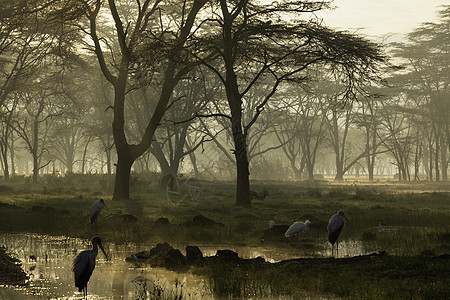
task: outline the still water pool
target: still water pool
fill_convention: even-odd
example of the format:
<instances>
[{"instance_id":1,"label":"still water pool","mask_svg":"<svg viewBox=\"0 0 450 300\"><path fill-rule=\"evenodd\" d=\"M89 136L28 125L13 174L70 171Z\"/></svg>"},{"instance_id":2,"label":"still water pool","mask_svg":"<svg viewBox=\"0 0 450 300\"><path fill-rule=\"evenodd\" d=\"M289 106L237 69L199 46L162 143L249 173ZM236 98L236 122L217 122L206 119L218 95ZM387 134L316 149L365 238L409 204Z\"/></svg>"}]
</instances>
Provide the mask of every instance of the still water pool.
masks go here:
<instances>
[{"instance_id":1,"label":"still water pool","mask_svg":"<svg viewBox=\"0 0 450 300\"><path fill-rule=\"evenodd\" d=\"M134 252L148 249L136 244L118 245L104 243L104 248L108 255L108 260L104 257L103 253L99 252L95 269L88 285L88 299L152 299L154 295L160 294L162 299L169 299L180 295L184 299L212 299L203 279L189 274L176 273L163 269L136 266L131 263L125 262L125 258ZM73 259L80 251L92 248L90 242L79 239L30 234L8 234L0 234L0 245L5 246L9 252L22 261L22 267L29 276L29 283L24 287L0 287L0 299L82 299L81 294L74 285L72 266Z\"/></svg>"},{"instance_id":2,"label":"still water pool","mask_svg":"<svg viewBox=\"0 0 450 300\"><path fill-rule=\"evenodd\" d=\"M96 267L88 285L88 299L173 299L181 297L183 299L214 299L204 278L190 274L173 272L163 269L137 265L125 261L126 257L132 253L150 249L155 245L146 245L129 243L120 245L108 243L104 241L103 245L108 255L108 261L99 250ZM81 294L74 285L72 266L73 260L80 251L91 248L90 241L62 236L57 237L53 236L18 233L0 233L0 246L6 247L9 253L21 260L23 269L29 276L28 284L24 287L0 287L0 299L25 299L82 299ZM198 245L206 257L214 255L218 249L230 249L236 251L240 257L247 258L263 257L266 261L273 262L301 257L305 257L304 253L300 253L294 249L286 249L282 251L261 245L257 247L228 247ZM339 257L347 257L365 254L371 251L364 248L360 241L342 241L339 245ZM325 257L331 256L331 245L323 243L323 251L315 252L314 256ZM185 248L173 246L181 250Z\"/></svg>"}]
</instances>

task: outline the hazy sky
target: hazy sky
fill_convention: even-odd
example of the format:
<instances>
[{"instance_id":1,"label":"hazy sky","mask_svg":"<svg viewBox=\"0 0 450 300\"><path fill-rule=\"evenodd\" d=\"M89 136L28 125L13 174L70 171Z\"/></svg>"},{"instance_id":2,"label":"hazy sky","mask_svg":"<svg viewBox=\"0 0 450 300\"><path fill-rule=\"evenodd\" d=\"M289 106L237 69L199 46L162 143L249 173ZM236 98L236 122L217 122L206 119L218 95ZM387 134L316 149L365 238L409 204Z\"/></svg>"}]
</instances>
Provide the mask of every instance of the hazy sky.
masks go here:
<instances>
[{"instance_id":1,"label":"hazy sky","mask_svg":"<svg viewBox=\"0 0 450 300\"><path fill-rule=\"evenodd\" d=\"M412 31L422 23L437 20L437 14L440 5L450 5L450 0L335 0L334 5L338 7L334 10L321 13L323 20L327 26L350 30L359 28L363 28L358 32L373 36L383 36L389 33L395 33L403 35ZM398 35L395 39L402 38Z\"/></svg>"}]
</instances>

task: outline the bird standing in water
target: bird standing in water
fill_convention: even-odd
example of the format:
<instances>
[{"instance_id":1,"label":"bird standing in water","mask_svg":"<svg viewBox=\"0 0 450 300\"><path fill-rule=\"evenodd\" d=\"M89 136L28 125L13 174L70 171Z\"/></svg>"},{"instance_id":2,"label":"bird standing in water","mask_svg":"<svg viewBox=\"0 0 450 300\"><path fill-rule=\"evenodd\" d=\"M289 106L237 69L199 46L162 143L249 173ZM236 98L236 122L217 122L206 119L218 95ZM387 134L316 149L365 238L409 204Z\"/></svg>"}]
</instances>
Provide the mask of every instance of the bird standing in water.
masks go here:
<instances>
[{"instance_id":1,"label":"bird standing in water","mask_svg":"<svg viewBox=\"0 0 450 300\"><path fill-rule=\"evenodd\" d=\"M91 241L93 247L92 250L86 250L79 253L74 260L73 265L73 269L75 280L75 286L79 288L79 292L83 291L83 296L87 298L87 284L94 270L96 257L98 253L98 247L101 249L107 259L107 256L102 246L100 237L94 236Z\"/></svg>"},{"instance_id":2,"label":"bird standing in water","mask_svg":"<svg viewBox=\"0 0 450 300\"><path fill-rule=\"evenodd\" d=\"M294 222L287 230L284 235L286 236L284 237L289 237L295 234L297 234L301 232L305 232L309 230L310 221L308 220L304 221L306 222Z\"/></svg>"},{"instance_id":3,"label":"bird standing in water","mask_svg":"<svg viewBox=\"0 0 450 300\"><path fill-rule=\"evenodd\" d=\"M103 199L101 197L98 201L94 202L95 203L91 206L89 219L91 224L96 223L97 221L97 219L102 209L106 206Z\"/></svg>"},{"instance_id":4,"label":"bird standing in water","mask_svg":"<svg viewBox=\"0 0 450 300\"><path fill-rule=\"evenodd\" d=\"M342 210L339 210L337 213L330 218L327 229L328 231L328 239L332 246L332 256L333 254L333 246L337 241L337 255L338 253L338 238L341 231L345 222L345 220L350 224L351 224L349 220L347 218Z\"/></svg>"}]
</instances>

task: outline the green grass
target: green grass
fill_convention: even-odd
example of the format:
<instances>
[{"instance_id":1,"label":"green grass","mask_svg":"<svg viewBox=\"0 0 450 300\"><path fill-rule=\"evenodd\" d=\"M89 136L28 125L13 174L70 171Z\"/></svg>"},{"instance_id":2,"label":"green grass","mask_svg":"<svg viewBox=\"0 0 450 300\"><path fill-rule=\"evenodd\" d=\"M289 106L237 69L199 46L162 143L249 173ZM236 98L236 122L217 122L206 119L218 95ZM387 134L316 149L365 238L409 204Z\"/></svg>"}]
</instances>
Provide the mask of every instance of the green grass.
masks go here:
<instances>
[{"instance_id":1,"label":"green grass","mask_svg":"<svg viewBox=\"0 0 450 300\"><path fill-rule=\"evenodd\" d=\"M201 182L204 190L200 199L194 206L178 207L169 202L165 193L154 186L137 188L142 193L134 193L131 200L121 202L111 201L111 195L101 191L102 185L92 180L91 186L72 188L74 180L70 176L66 183L63 178L57 178L58 184L54 186L46 185L47 196L40 192L41 188L25 189L13 184L15 190L0 194L0 228L5 231L26 231L51 234L60 234L88 239L93 234L101 234L104 239L113 242L141 242L152 243L165 241L176 244L192 243L227 244L243 244L256 247L268 226L268 220L273 219L278 224L290 224L295 221L309 219L311 223L311 230L300 238L315 247L321 247L327 243L326 226L329 218L340 209L344 210L353 226L346 225L341 234L341 240L361 240L367 247L377 250L383 250L393 254L417 255L426 250L431 250L438 254L449 253L448 239L442 238L449 235L450 197L448 192L430 193L400 193L392 191L394 186L378 187L375 193L370 187L330 186L308 187L301 184L284 182L256 183L262 190L263 184L269 191L269 196L265 201L255 200L252 208L243 208L234 206L234 189L231 183L217 183ZM103 210L100 216L97 229L92 229L88 222L89 207L98 197L103 197L110 210ZM192 221L193 216L200 214L226 225L222 228L207 228L190 227L182 224ZM154 228L153 223L158 217L165 217L170 220L171 226L162 228ZM301 247L302 243L283 240L281 247ZM134 222L125 220L123 215L132 215L140 220ZM384 229L377 225L381 222L390 225Z\"/></svg>"},{"instance_id":2,"label":"green grass","mask_svg":"<svg viewBox=\"0 0 450 300\"><path fill-rule=\"evenodd\" d=\"M224 298L269 298L286 297L290 299L305 298L312 295L328 298L336 297L350 299L447 299L450 295L450 257L412 256L386 256L373 256L349 259L302 259L287 261L281 263L260 268L245 266L237 268L221 261L217 261L196 272L202 274L206 273L211 290L214 294Z\"/></svg>"},{"instance_id":3,"label":"green grass","mask_svg":"<svg viewBox=\"0 0 450 300\"><path fill-rule=\"evenodd\" d=\"M213 292L224 297L256 297L292 295L298 298L314 295L363 299L412 298L445 298L449 293L449 263L435 264L432 257L450 253L450 198L449 183L428 185L422 184L384 183L351 185L338 185L330 184L314 185L309 182L252 182L252 189L260 191L265 187L270 195L264 200L254 200L251 208L235 207L234 186L231 182L196 182L204 188L201 197L193 206L174 206L159 187L156 179L141 180L133 186L132 200L119 202L111 200L112 177L92 175L82 176L75 175L65 178L42 177L42 185L35 186L21 176L0 188L0 230L70 236L88 239L94 235L100 235L105 242L118 243L138 242L152 244L168 242L181 248L185 245L201 245L226 247L241 246L272 248L311 258L309 263L282 266L261 271L236 269L231 269L227 266L216 265L202 271L207 277ZM341 234L340 241L358 241L365 252L385 251L389 254L382 259L365 261L357 264L344 264L321 263L316 260L328 249L326 226L330 217L340 209L344 210L353 226L346 225ZM295 221L309 219L311 223L310 231L295 239L266 240L262 246L260 242L271 218L278 224L290 224ZM88 221L89 208L98 197L103 197L109 208L101 212L97 228L92 228ZM199 214L224 224L224 227L187 226L194 216ZM154 221L161 216L169 219L171 226L155 227ZM136 222L125 219L126 214L138 218ZM385 227L378 226L380 222L390 225Z\"/></svg>"}]
</instances>

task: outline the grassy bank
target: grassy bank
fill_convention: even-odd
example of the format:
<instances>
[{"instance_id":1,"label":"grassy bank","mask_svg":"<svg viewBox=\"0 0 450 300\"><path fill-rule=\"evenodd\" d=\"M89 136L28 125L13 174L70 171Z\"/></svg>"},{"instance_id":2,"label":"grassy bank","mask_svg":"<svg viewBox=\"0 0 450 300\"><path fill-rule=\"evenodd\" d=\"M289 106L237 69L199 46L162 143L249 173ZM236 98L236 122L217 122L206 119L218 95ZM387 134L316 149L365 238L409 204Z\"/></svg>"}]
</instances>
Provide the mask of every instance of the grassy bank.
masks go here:
<instances>
[{"instance_id":1,"label":"grassy bank","mask_svg":"<svg viewBox=\"0 0 450 300\"><path fill-rule=\"evenodd\" d=\"M213 263L200 272L208 274L211 289L215 294L225 298L276 298L298 299L307 298L311 296L327 298L366 299L448 299L450 295L450 256L430 256L426 255L414 256L369 255L357 257L336 259L330 258L307 258L285 261L260 268L248 267L231 267L226 263Z\"/></svg>"},{"instance_id":2,"label":"grassy bank","mask_svg":"<svg viewBox=\"0 0 450 300\"><path fill-rule=\"evenodd\" d=\"M154 187L145 190L145 186L135 189L142 192L134 194L130 200L122 202L111 201L111 195L103 192L101 188L81 189L71 188L71 184L62 183L53 188L46 185L45 189L21 190L17 187L0 193L0 230L31 232L78 237L89 239L93 234L100 234L104 240L116 243L131 242L158 243L166 241L173 244L204 243L210 244L259 246L270 219L279 224L291 224L295 221L308 219L312 222L310 231L295 239L285 239L265 240L264 247L277 247L298 249L300 254L313 255L327 246L326 228L329 218L340 209L344 210L353 225L345 227L341 234L341 240L359 240L368 251L386 251L392 254L417 255L425 251L441 254L450 252L450 194L446 192L420 192L426 187L410 185L407 192L401 192L404 186L389 185L377 186L349 186L324 184L315 186L305 183L257 182L252 186L256 190L268 189L270 195L264 200L253 200L253 208L241 208L234 205L234 189L231 183L198 182L204 191L194 204L176 206L169 201L165 192ZM103 197L110 210L102 210L97 227L92 228L88 221L89 208L98 197ZM200 214L224 225L223 227L200 226L188 226L194 216ZM170 224L166 226L155 226L154 221L161 217L167 218ZM380 222L388 226L380 227Z\"/></svg>"}]
</instances>

